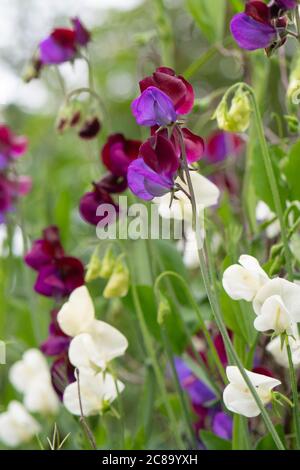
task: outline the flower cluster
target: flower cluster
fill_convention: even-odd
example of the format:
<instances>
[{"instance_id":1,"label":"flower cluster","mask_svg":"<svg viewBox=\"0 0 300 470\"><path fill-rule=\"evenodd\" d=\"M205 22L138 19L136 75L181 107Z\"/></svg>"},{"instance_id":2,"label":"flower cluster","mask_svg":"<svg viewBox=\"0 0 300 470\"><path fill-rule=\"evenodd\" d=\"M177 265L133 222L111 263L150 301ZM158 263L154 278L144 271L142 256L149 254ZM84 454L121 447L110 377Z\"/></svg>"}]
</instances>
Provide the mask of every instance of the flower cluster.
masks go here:
<instances>
[{"instance_id":1,"label":"flower cluster","mask_svg":"<svg viewBox=\"0 0 300 470\"><path fill-rule=\"evenodd\" d=\"M77 380L66 387L63 394L63 403L72 414L81 415L81 405L83 414L87 416L101 413L107 409L111 403L124 388L123 383L116 379L112 373L108 372L109 365L112 360L123 355L128 345L126 338L117 329L106 323L95 318L95 312L91 297L86 287L82 286L75 290L57 314L57 321L62 331L72 339L69 346L68 354L70 362L78 371Z\"/></svg>"},{"instance_id":2,"label":"flower cluster","mask_svg":"<svg viewBox=\"0 0 300 470\"><path fill-rule=\"evenodd\" d=\"M7 411L0 414L0 440L10 447L15 447L32 439L41 429L40 425L29 413L38 413L45 416L55 415L58 411L59 403L51 383L50 375L48 365L40 351L36 349L29 349L23 355L22 359L11 366L9 373L9 378L11 383L17 391L24 395L23 404L13 400L9 403Z\"/></svg>"},{"instance_id":3,"label":"flower cluster","mask_svg":"<svg viewBox=\"0 0 300 470\"><path fill-rule=\"evenodd\" d=\"M59 299L68 295L76 288L84 284L84 268L80 260L66 255L60 240L59 231L56 226L50 226L43 230L43 237L35 241L31 249L25 256L25 262L28 266L37 271L38 275L34 287L35 291L42 295Z\"/></svg>"},{"instance_id":4,"label":"flower cluster","mask_svg":"<svg viewBox=\"0 0 300 470\"><path fill-rule=\"evenodd\" d=\"M0 223L5 222L6 214L14 210L14 205L18 197L26 195L31 190L31 178L24 176L17 176L11 171L15 161L26 152L28 143L26 137L22 136L16 136L9 127L3 124L0 124Z\"/></svg>"},{"instance_id":5,"label":"flower cluster","mask_svg":"<svg viewBox=\"0 0 300 470\"><path fill-rule=\"evenodd\" d=\"M288 11L296 8L297 4L297 0L271 0L268 5L261 0L248 0L245 6L245 11L234 16L231 22L231 31L235 40L240 47L247 50L265 49L268 56L276 49L285 43L289 33L287 29L288 23L288 18L286 14Z\"/></svg>"},{"instance_id":6,"label":"flower cluster","mask_svg":"<svg viewBox=\"0 0 300 470\"><path fill-rule=\"evenodd\" d=\"M194 134L187 128L181 126L178 122L180 116L188 114L192 109L194 102L194 91L192 85L181 76L177 76L172 69L165 67L159 67L152 75L140 81L141 95L133 101L131 108L136 120L139 125L151 128L151 136L140 147L138 158L129 165L127 175L129 187L134 194L145 200L151 200L156 197L160 197L167 193L174 192L179 189L176 179L182 172L184 165L198 161L204 155L204 142L202 138Z\"/></svg>"}]
</instances>

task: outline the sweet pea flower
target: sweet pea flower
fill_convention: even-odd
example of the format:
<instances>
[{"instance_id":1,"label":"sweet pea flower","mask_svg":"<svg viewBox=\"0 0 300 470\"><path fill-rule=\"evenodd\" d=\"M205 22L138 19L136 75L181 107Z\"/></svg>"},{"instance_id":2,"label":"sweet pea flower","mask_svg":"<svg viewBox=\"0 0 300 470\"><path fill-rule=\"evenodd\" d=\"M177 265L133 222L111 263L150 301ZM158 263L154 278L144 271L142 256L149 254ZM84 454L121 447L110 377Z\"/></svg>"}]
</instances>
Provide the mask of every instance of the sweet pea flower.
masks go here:
<instances>
[{"instance_id":1,"label":"sweet pea flower","mask_svg":"<svg viewBox=\"0 0 300 470\"><path fill-rule=\"evenodd\" d=\"M0 223L5 222L6 214L14 210L15 203L20 196L25 196L31 189L32 183L30 178L25 176L15 177L9 176L4 174L0 174Z\"/></svg>"},{"instance_id":2,"label":"sweet pea flower","mask_svg":"<svg viewBox=\"0 0 300 470\"><path fill-rule=\"evenodd\" d=\"M182 133L182 137L186 153L188 163L194 163L200 160L204 156L205 144L203 139L199 136L193 133L187 128L181 128L181 132L175 127L172 132L171 136L169 138L167 129L159 129L157 125L151 128L151 134L154 136L158 134L170 139L175 148L179 160L181 156L181 144L180 142Z\"/></svg>"},{"instance_id":3,"label":"sweet pea flower","mask_svg":"<svg viewBox=\"0 0 300 470\"><path fill-rule=\"evenodd\" d=\"M24 353L22 360L15 363L11 368L9 374L10 381L18 391L24 394L24 404L29 411L47 415L57 413L58 409L58 401L51 383L51 378L47 363L39 350L35 349L30 349Z\"/></svg>"},{"instance_id":4,"label":"sweet pea flower","mask_svg":"<svg viewBox=\"0 0 300 470\"><path fill-rule=\"evenodd\" d=\"M139 149L142 143L137 140L130 140L125 138L123 134L113 134L110 135L101 152L102 160L107 169L115 175L119 177L126 177L128 168L131 162L137 158L139 153Z\"/></svg>"},{"instance_id":5,"label":"sweet pea flower","mask_svg":"<svg viewBox=\"0 0 300 470\"><path fill-rule=\"evenodd\" d=\"M289 368L289 364L287 352L286 347L282 344L280 336L278 336L273 339L267 344L266 349L273 357L276 362L282 367ZM300 363L300 340L297 326L295 323L292 327L292 335L287 337L290 347L292 355L292 360L295 367L299 367Z\"/></svg>"},{"instance_id":6,"label":"sweet pea flower","mask_svg":"<svg viewBox=\"0 0 300 470\"><path fill-rule=\"evenodd\" d=\"M50 370L51 378L52 385L57 395L62 402L63 398L63 393L67 386L75 381L74 367L70 362L67 352L65 352L58 356L54 361L52 365Z\"/></svg>"},{"instance_id":7,"label":"sweet pea flower","mask_svg":"<svg viewBox=\"0 0 300 470\"><path fill-rule=\"evenodd\" d=\"M283 332L286 327L288 333L293 322L300 322L300 286L296 284L281 278L274 278L274 279L267 281L257 292L253 300L253 307L257 317L255 321L255 326L259 325L258 328L267 328L273 325L272 329L275 331Z\"/></svg>"},{"instance_id":8,"label":"sweet pea flower","mask_svg":"<svg viewBox=\"0 0 300 470\"><path fill-rule=\"evenodd\" d=\"M240 47L247 50L254 50L264 48L269 52L275 47L279 47L285 42L287 21L286 17L279 17L280 13L291 6L291 2L274 2L268 5L261 1L247 1L244 13L240 13L234 16L230 25L231 32L235 40Z\"/></svg>"},{"instance_id":9,"label":"sweet pea flower","mask_svg":"<svg viewBox=\"0 0 300 470\"><path fill-rule=\"evenodd\" d=\"M205 156L209 163L213 164L222 162L229 157L234 157L238 156L241 152L244 146L245 141L237 134L231 132L219 131L215 131L206 139Z\"/></svg>"},{"instance_id":10,"label":"sweet pea flower","mask_svg":"<svg viewBox=\"0 0 300 470\"><path fill-rule=\"evenodd\" d=\"M235 300L241 300L252 301L260 290L261 287L269 281L269 278L258 262L254 257L247 255L242 255L239 259L239 264L232 265L225 270L222 281L224 289L231 298Z\"/></svg>"},{"instance_id":11,"label":"sweet pea flower","mask_svg":"<svg viewBox=\"0 0 300 470\"><path fill-rule=\"evenodd\" d=\"M23 405L17 401L10 401L7 411L0 414L0 440L6 445L10 447L16 447L31 440L36 435L42 430L38 422L31 416Z\"/></svg>"},{"instance_id":12,"label":"sweet pea flower","mask_svg":"<svg viewBox=\"0 0 300 470\"><path fill-rule=\"evenodd\" d=\"M156 87L168 96L171 100L177 114L188 114L192 109L194 102L194 91L192 85L181 76L176 76L175 72L173 69L166 67L159 67L152 75L145 78L139 82L141 92L143 92L150 87Z\"/></svg>"},{"instance_id":13,"label":"sweet pea flower","mask_svg":"<svg viewBox=\"0 0 300 470\"><path fill-rule=\"evenodd\" d=\"M53 30L49 37L43 40L39 45L40 60L43 65L57 65L70 60L74 60L78 54L80 47L85 47L90 40L90 35L77 17L72 20L73 25L73 29L67 28L58 28Z\"/></svg>"},{"instance_id":14,"label":"sweet pea flower","mask_svg":"<svg viewBox=\"0 0 300 470\"><path fill-rule=\"evenodd\" d=\"M15 135L9 127L3 124L0 124L0 171L6 168L10 162L15 160L22 156L27 150L28 144L27 138L24 136L19 136Z\"/></svg>"},{"instance_id":15,"label":"sweet pea flower","mask_svg":"<svg viewBox=\"0 0 300 470\"><path fill-rule=\"evenodd\" d=\"M135 160L129 165L127 175L129 188L135 195L145 200L151 200L155 197L159 197L168 192L173 188L175 175L179 167L179 160L174 146L171 141L161 134L156 134L148 139L140 148L139 153L139 158Z\"/></svg>"},{"instance_id":16,"label":"sweet pea flower","mask_svg":"<svg viewBox=\"0 0 300 470\"><path fill-rule=\"evenodd\" d=\"M209 387L202 381L197 378L192 372L182 359L177 357L175 360L175 365L179 381L181 385L187 392L193 404L198 405L204 405L217 398Z\"/></svg>"},{"instance_id":17,"label":"sweet pea flower","mask_svg":"<svg viewBox=\"0 0 300 470\"><path fill-rule=\"evenodd\" d=\"M274 219L276 214L272 212L269 207L265 202L261 201L259 201L256 207L256 220L261 223L268 222ZM276 220L270 224L266 227L266 234L269 239L274 238L278 235L280 234L280 224L278 220Z\"/></svg>"},{"instance_id":18,"label":"sweet pea flower","mask_svg":"<svg viewBox=\"0 0 300 470\"><path fill-rule=\"evenodd\" d=\"M63 403L67 410L72 414L79 416L81 415L81 410L80 403L81 401L83 415L86 416L99 415L106 411L112 403L124 389L124 385L120 380L115 380L111 374L107 373L99 373L93 376L88 374L88 375L80 372L79 377L79 388L77 380L66 387L63 397ZM80 402L79 400L79 396L78 387L80 390Z\"/></svg>"},{"instance_id":19,"label":"sweet pea flower","mask_svg":"<svg viewBox=\"0 0 300 470\"><path fill-rule=\"evenodd\" d=\"M155 87L149 87L137 98L131 103L131 109L138 125L151 127L157 125L162 127L177 121L177 114L170 98L162 91Z\"/></svg>"},{"instance_id":20,"label":"sweet pea flower","mask_svg":"<svg viewBox=\"0 0 300 470\"><path fill-rule=\"evenodd\" d=\"M248 418L255 417L260 414L260 410L241 374L237 366L227 366L226 372L229 383L225 388L223 394L223 400L226 408L235 413L240 414ZM268 404L272 399L271 390L282 383L278 380L268 376L252 372L245 369L245 371L261 400L264 405Z\"/></svg>"},{"instance_id":21,"label":"sweet pea flower","mask_svg":"<svg viewBox=\"0 0 300 470\"><path fill-rule=\"evenodd\" d=\"M214 434L224 439L231 440L232 438L233 426L233 422L232 418L225 413L223 412L217 412L214 417L213 419L212 426L212 430Z\"/></svg>"},{"instance_id":22,"label":"sweet pea flower","mask_svg":"<svg viewBox=\"0 0 300 470\"><path fill-rule=\"evenodd\" d=\"M67 302L63 306L58 314L57 319L61 329L68 335L74 337L70 344L69 353L70 362L81 371L92 374L100 370L104 369L109 361L124 354L128 346L127 339L115 328L105 322L95 319L95 312L92 300L86 287L82 286L74 291Z\"/></svg>"},{"instance_id":23,"label":"sweet pea flower","mask_svg":"<svg viewBox=\"0 0 300 470\"><path fill-rule=\"evenodd\" d=\"M49 335L46 341L43 342L40 348L44 355L49 356L57 356L63 353L68 350L71 339L71 337L65 334L61 329L58 324L57 319L58 310L54 309L51 313L51 321L49 327Z\"/></svg>"},{"instance_id":24,"label":"sweet pea flower","mask_svg":"<svg viewBox=\"0 0 300 470\"><path fill-rule=\"evenodd\" d=\"M188 222L192 222L192 209L190 200L186 193L189 193L188 185L179 178L175 180L175 184L178 182L183 190L176 191L176 199L173 200L171 205L171 194L167 194L160 198L153 199L155 203L159 204L159 213L164 218L173 218L177 220L185 220ZM194 193L197 207L197 213L200 214L206 208L211 207L217 204L220 194L220 192L216 185L206 178L194 171L190 171L190 175L192 184L194 189Z\"/></svg>"}]
</instances>

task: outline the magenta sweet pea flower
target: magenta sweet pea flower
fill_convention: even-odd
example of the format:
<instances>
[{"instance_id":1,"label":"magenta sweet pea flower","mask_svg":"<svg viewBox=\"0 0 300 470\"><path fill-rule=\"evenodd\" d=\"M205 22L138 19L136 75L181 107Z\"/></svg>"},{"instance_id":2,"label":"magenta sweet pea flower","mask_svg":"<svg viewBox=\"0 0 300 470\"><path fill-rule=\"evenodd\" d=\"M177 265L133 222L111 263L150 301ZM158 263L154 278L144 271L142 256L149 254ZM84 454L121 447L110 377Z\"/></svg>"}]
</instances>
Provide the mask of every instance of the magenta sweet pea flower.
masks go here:
<instances>
[{"instance_id":1,"label":"magenta sweet pea flower","mask_svg":"<svg viewBox=\"0 0 300 470\"><path fill-rule=\"evenodd\" d=\"M70 342L72 338L67 335L61 330L57 320L58 309L51 310L51 321L49 327L49 335L46 341L43 342L40 348L43 353L47 356L56 356L60 355L68 350Z\"/></svg>"},{"instance_id":2,"label":"magenta sweet pea flower","mask_svg":"<svg viewBox=\"0 0 300 470\"><path fill-rule=\"evenodd\" d=\"M95 138L97 136L101 129L101 124L100 120L96 117L92 117L84 121L80 129L79 128L78 134L81 139L88 140Z\"/></svg>"},{"instance_id":3,"label":"magenta sweet pea flower","mask_svg":"<svg viewBox=\"0 0 300 470\"><path fill-rule=\"evenodd\" d=\"M171 141L161 134L156 134L151 137L140 147L139 158L131 163L128 169L127 178L129 187L134 194L144 200L150 200L155 197L159 197L173 189L175 176L180 164L176 150Z\"/></svg>"},{"instance_id":4,"label":"magenta sweet pea flower","mask_svg":"<svg viewBox=\"0 0 300 470\"><path fill-rule=\"evenodd\" d=\"M138 125L151 127L156 125L161 126L165 126L177 121L177 115L172 100L162 91L155 87L149 87L137 98L132 103L130 107Z\"/></svg>"},{"instance_id":5,"label":"magenta sweet pea flower","mask_svg":"<svg viewBox=\"0 0 300 470\"><path fill-rule=\"evenodd\" d=\"M231 156L235 157L240 154L244 146L244 141L239 135L232 133L221 131L216 131L207 138L206 143L205 155L207 159L210 163L218 163L223 161L227 158Z\"/></svg>"},{"instance_id":6,"label":"magenta sweet pea flower","mask_svg":"<svg viewBox=\"0 0 300 470\"><path fill-rule=\"evenodd\" d=\"M107 190L114 188L109 184L106 185L106 182L101 181L97 183L93 183L94 187L93 191L84 194L80 200L79 209L81 217L87 222L92 225L104 224L104 227L107 223L111 224L115 221L115 217L119 210L118 205L114 201L111 195L111 191ZM105 204L108 204L114 208L114 211L112 211L112 218L108 219L109 215L105 212L102 216L97 215L97 211L98 207ZM128 186L126 182L125 187ZM119 188L117 186L114 187Z\"/></svg>"},{"instance_id":7,"label":"magenta sweet pea flower","mask_svg":"<svg viewBox=\"0 0 300 470\"><path fill-rule=\"evenodd\" d=\"M150 87L156 87L166 94L172 101L177 114L186 114L190 112L194 103L194 91L192 85L181 76L176 76L175 72L173 69L166 67L159 67L152 75L145 78L139 82L141 92L143 92Z\"/></svg>"},{"instance_id":8,"label":"magenta sweet pea flower","mask_svg":"<svg viewBox=\"0 0 300 470\"><path fill-rule=\"evenodd\" d=\"M50 264L54 261L62 258L65 253L60 240L58 227L54 226L50 226L43 230L43 238L34 241L31 249L25 256L25 263L34 270L39 271L41 268Z\"/></svg>"},{"instance_id":9,"label":"magenta sweet pea flower","mask_svg":"<svg viewBox=\"0 0 300 470\"><path fill-rule=\"evenodd\" d=\"M186 128L182 128L181 130L183 137L184 144L187 157L187 161L190 163L194 163L201 159L204 156L205 144L203 139L190 131L190 130ZM181 155L180 135L177 128L174 128L171 137L171 141L175 148L179 159ZM158 132L158 126L156 126L151 129L151 133L153 136L157 134L157 132L167 138L168 138L168 134L167 129L163 129Z\"/></svg>"},{"instance_id":10,"label":"magenta sweet pea flower","mask_svg":"<svg viewBox=\"0 0 300 470\"><path fill-rule=\"evenodd\" d=\"M22 156L26 151L28 146L28 142L26 136L16 136L7 125L1 124L0 127L0 170L5 169L11 161L16 159Z\"/></svg>"},{"instance_id":11,"label":"magenta sweet pea flower","mask_svg":"<svg viewBox=\"0 0 300 470\"><path fill-rule=\"evenodd\" d=\"M102 160L107 169L117 176L126 177L128 168L131 162L137 158L139 153L139 149L142 143L137 140L129 140L125 138L123 134L114 134L109 136L107 141L102 150Z\"/></svg>"},{"instance_id":12,"label":"magenta sweet pea flower","mask_svg":"<svg viewBox=\"0 0 300 470\"><path fill-rule=\"evenodd\" d=\"M207 385L195 376L183 360L179 358L175 358L175 365L181 387L186 390L190 398L191 402L195 405L203 405L217 398L215 395Z\"/></svg>"},{"instance_id":13,"label":"magenta sweet pea flower","mask_svg":"<svg viewBox=\"0 0 300 470\"><path fill-rule=\"evenodd\" d=\"M0 223L4 222L6 213L10 212L14 210L14 204L19 196L23 196L27 194L30 190L32 185L29 177L22 176L18 177L9 177L4 174L0 174Z\"/></svg>"},{"instance_id":14,"label":"magenta sweet pea flower","mask_svg":"<svg viewBox=\"0 0 300 470\"><path fill-rule=\"evenodd\" d=\"M74 29L66 28L58 28L54 29L50 36L43 40L39 45L40 59L42 64L46 65L57 65L70 60L74 60L78 52L80 47L86 46L90 39L90 35L78 18L72 20Z\"/></svg>"}]
</instances>

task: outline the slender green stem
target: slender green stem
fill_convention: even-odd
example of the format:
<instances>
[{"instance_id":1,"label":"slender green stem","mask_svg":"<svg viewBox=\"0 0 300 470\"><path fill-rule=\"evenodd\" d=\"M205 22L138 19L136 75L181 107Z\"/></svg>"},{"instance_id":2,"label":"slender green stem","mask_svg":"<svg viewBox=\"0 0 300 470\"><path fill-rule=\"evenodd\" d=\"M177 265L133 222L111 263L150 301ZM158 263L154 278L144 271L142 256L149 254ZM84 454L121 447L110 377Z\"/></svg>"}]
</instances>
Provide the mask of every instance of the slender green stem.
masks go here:
<instances>
[{"instance_id":1,"label":"slender green stem","mask_svg":"<svg viewBox=\"0 0 300 470\"><path fill-rule=\"evenodd\" d=\"M288 337L286 337L286 347L289 365L290 378L293 400L293 408L294 422L296 437L296 444L298 451L300 448L300 422L298 394L297 385L297 380L294 366L292 356L291 350L289 342Z\"/></svg>"},{"instance_id":2,"label":"slender green stem","mask_svg":"<svg viewBox=\"0 0 300 470\"><path fill-rule=\"evenodd\" d=\"M169 402L166 389L165 384L164 378L157 360L156 354L153 345L152 339L150 336L144 317L140 302L139 297L136 286L133 281L132 286L132 292L134 304L143 337L145 342L145 346L148 354L151 360L154 371L156 378L167 413L170 420L171 427L175 437L176 443L180 448L184 448L184 444L180 435L178 428L177 422L172 408Z\"/></svg>"},{"instance_id":3,"label":"slender green stem","mask_svg":"<svg viewBox=\"0 0 300 470\"><path fill-rule=\"evenodd\" d=\"M154 0L155 14L156 17L155 20L158 30L160 41L161 46L162 56L163 65L173 67L174 46L172 26L165 7L164 0Z\"/></svg>"},{"instance_id":4,"label":"slender green stem","mask_svg":"<svg viewBox=\"0 0 300 470\"><path fill-rule=\"evenodd\" d=\"M224 368L221 362L210 334L202 317L200 309L192 295L188 286L184 280L180 275L175 272L171 271L165 271L158 276L155 282L154 289L155 291L158 290L159 285L163 278L167 276L172 276L179 280L183 287L186 295L192 307L195 312L207 343L213 359L222 379L224 383L227 383L227 378L225 373Z\"/></svg>"}]
</instances>

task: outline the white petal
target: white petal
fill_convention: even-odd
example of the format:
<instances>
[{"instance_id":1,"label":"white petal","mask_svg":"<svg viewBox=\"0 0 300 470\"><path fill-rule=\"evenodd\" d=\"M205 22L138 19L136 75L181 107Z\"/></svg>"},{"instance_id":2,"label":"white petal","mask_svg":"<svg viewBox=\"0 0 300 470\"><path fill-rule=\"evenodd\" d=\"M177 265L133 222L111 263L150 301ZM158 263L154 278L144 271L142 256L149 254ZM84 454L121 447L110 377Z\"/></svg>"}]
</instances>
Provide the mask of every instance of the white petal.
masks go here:
<instances>
[{"instance_id":1,"label":"white petal","mask_svg":"<svg viewBox=\"0 0 300 470\"><path fill-rule=\"evenodd\" d=\"M109 362L111 360L124 354L128 346L128 342L126 338L120 331L109 324L105 322L99 320L95 320L91 326L89 332L96 346L98 354L102 357L105 362Z\"/></svg>"},{"instance_id":2,"label":"white petal","mask_svg":"<svg viewBox=\"0 0 300 470\"><path fill-rule=\"evenodd\" d=\"M62 307L58 314L57 319L61 329L70 336L75 336L86 331L95 317L94 306L88 290L85 286L81 286L73 291L70 296L68 301Z\"/></svg>"},{"instance_id":3,"label":"white petal","mask_svg":"<svg viewBox=\"0 0 300 470\"><path fill-rule=\"evenodd\" d=\"M71 342L69 348L69 358L71 363L83 373L95 374L101 369L105 367L105 363L102 357L99 357L98 351L96 346L90 334L86 333L81 334L76 336Z\"/></svg>"},{"instance_id":4,"label":"white petal","mask_svg":"<svg viewBox=\"0 0 300 470\"><path fill-rule=\"evenodd\" d=\"M268 343L266 348L268 352L272 355L275 361L280 365L287 368L289 367L288 357L285 345L281 346L281 342L280 337L276 337ZM293 337L289 337L289 343L291 348L292 354L292 358L294 366L298 367L300 364L300 341L298 333L293 332L296 339L293 339Z\"/></svg>"},{"instance_id":5,"label":"white petal","mask_svg":"<svg viewBox=\"0 0 300 470\"><path fill-rule=\"evenodd\" d=\"M241 255L239 259L239 263L246 269L254 275L256 275L261 283L268 281L269 279L266 273L262 268L259 263L257 259L249 255Z\"/></svg>"},{"instance_id":6,"label":"white petal","mask_svg":"<svg viewBox=\"0 0 300 470\"><path fill-rule=\"evenodd\" d=\"M37 349L28 349L23 355L22 360L18 361L10 368L9 375L9 379L13 386L20 392L24 393L30 385L32 381L37 376L44 372L45 375L49 375L49 371L47 363L44 357L41 352Z\"/></svg>"},{"instance_id":7,"label":"white petal","mask_svg":"<svg viewBox=\"0 0 300 470\"><path fill-rule=\"evenodd\" d=\"M249 418L258 416L260 414L260 410L257 405L255 401L249 393L242 393L240 389L235 385L230 383L225 387L223 394L223 400L226 407L232 412L240 414Z\"/></svg>"},{"instance_id":8,"label":"white petal","mask_svg":"<svg viewBox=\"0 0 300 470\"><path fill-rule=\"evenodd\" d=\"M12 447L17 446L32 439L41 429L39 423L30 415L22 404L16 401L12 401L9 405L6 413L0 414L0 438L3 442Z\"/></svg>"},{"instance_id":9,"label":"white petal","mask_svg":"<svg viewBox=\"0 0 300 470\"><path fill-rule=\"evenodd\" d=\"M203 209L209 207L216 205L220 196L220 192L217 186L208 179L196 172L192 170L190 173L196 201L198 207Z\"/></svg>"},{"instance_id":10,"label":"white petal","mask_svg":"<svg viewBox=\"0 0 300 470\"><path fill-rule=\"evenodd\" d=\"M256 387L262 386L266 389L270 390L275 387L282 383L278 380L273 378L265 375L252 372L245 369L245 371L252 383ZM229 382L235 384L239 385L246 386L246 384L237 366L229 366L226 368L226 372Z\"/></svg>"},{"instance_id":11,"label":"white petal","mask_svg":"<svg viewBox=\"0 0 300 470\"><path fill-rule=\"evenodd\" d=\"M29 411L38 413L46 415L57 414L59 407L59 401L50 381L46 379L43 375L42 375L34 380L29 388L26 392L24 399L24 404Z\"/></svg>"},{"instance_id":12,"label":"white petal","mask_svg":"<svg viewBox=\"0 0 300 470\"><path fill-rule=\"evenodd\" d=\"M253 302L253 307L256 314L259 315L261 310L262 306L267 298L274 295L279 295L281 298L291 318L296 322L300 322L300 288L297 284L293 283L281 278L276 278L269 281L260 288Z\"/></svg>"},{"instance_id":13,"label":"white petal","mask_svg":"<svg viewBox=\"0 0 300 470\"><path fill-rule=\"evenodd\" d=\"M235 264L228 267L225 271L223 275L222 283L224 288L226 292L232 299L237 300L241 300L252 301L260 287L260 283L258 278L249 271L243 267L239 265Z\"/></svg>"},{"instance_id":14,"label":"white petal","mask_svg":"<svg viewBox=\"0 0 300 470\"><path fill-rule=\"evenodd\" d=\"M274 330L275 334L280 334L284 332L290 333L292 323L289 314L282 301L281 297L277 295L272 296L267 298L265 302L264 302L260 311L260 315L257 316L254 322L254 327L259 331L263 331Z\"/></svg>"}]
</instances>

